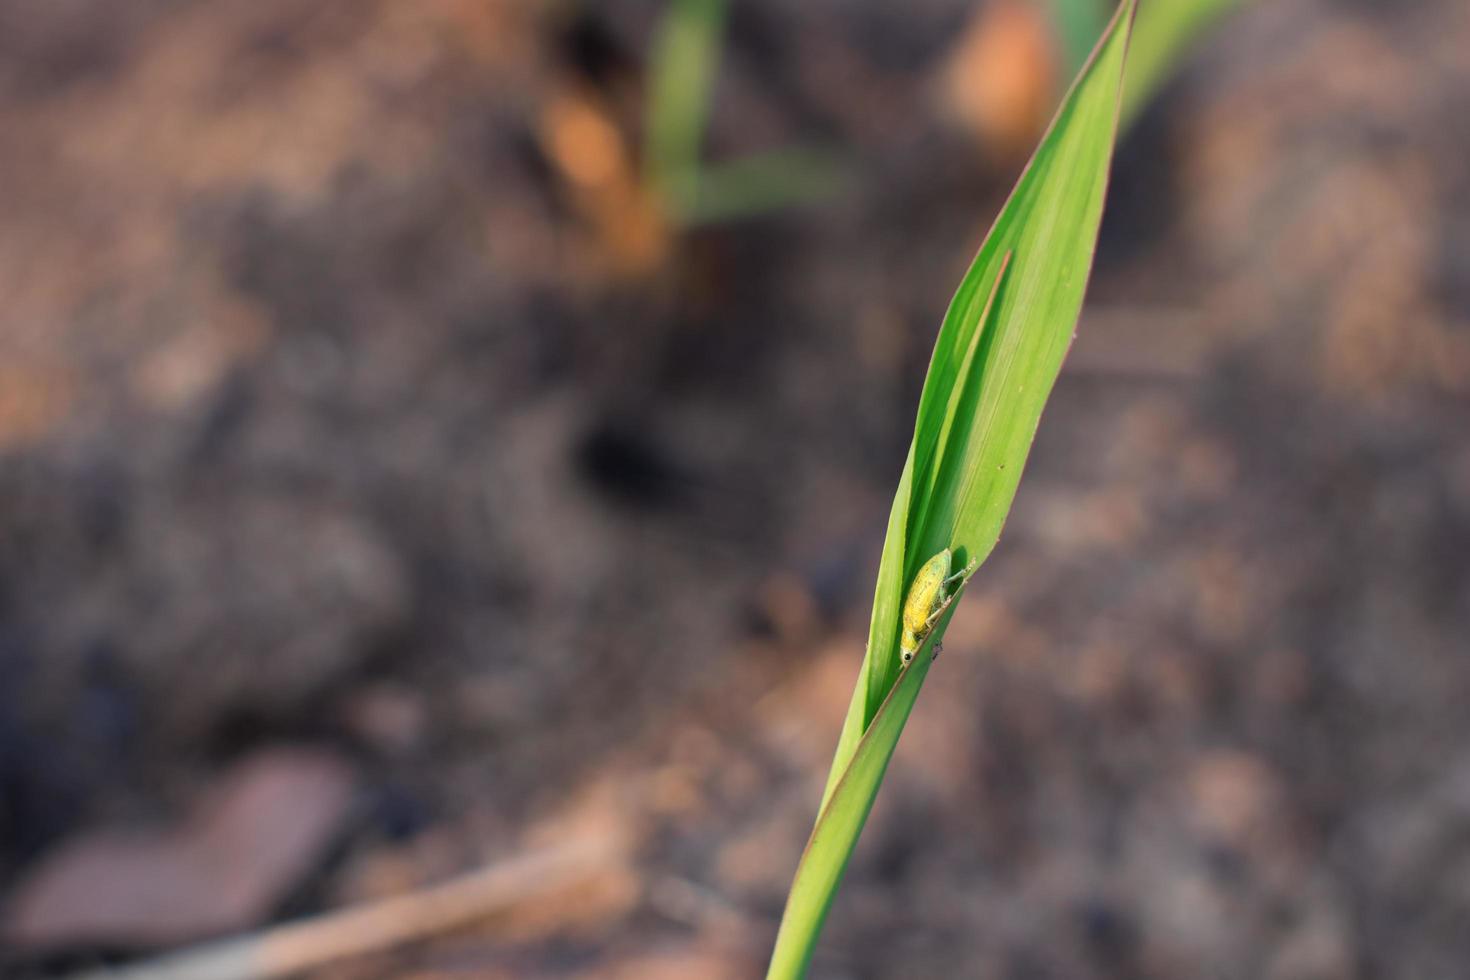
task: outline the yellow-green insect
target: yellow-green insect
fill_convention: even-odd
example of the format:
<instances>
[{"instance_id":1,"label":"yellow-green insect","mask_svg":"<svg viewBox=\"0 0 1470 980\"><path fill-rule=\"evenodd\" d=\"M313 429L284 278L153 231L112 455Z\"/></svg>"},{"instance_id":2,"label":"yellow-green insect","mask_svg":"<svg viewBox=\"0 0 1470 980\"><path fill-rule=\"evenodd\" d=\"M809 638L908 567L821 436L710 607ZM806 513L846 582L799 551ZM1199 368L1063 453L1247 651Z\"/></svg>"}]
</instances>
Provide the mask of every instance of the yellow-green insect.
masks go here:
<instances>
[{"instance_id":1,"label":"yellow-green insect","mask_svg":"<svg viewBox=\"0 0 1470 980\"><path fill-rule=\"evenodd\" d=\"M900 657L902 666L906 667L914 660L920 647L956 594L957 587L974 568L975 563L951 575L953 558L951 550L946 548L926 561L917 574L909 590L902 612L902 633L900 643Z\"/></svg>"}]
</instances>

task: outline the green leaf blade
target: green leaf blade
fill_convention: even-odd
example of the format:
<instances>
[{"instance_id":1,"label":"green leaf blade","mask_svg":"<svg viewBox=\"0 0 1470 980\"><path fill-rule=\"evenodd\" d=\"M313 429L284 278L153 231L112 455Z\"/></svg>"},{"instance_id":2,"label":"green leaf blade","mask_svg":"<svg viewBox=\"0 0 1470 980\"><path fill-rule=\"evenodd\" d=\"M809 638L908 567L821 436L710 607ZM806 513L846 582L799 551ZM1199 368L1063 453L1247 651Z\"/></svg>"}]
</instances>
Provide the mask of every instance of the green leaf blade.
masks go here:
<instances>
[{"instance_id":1,"label":"green leaf blade","mask_svg":"<svg viewBox=\"0 0 1470 980\"><path fill-rule=\"evenodd\" d=\"M994 547L1014 495L1041 414L1071 341L1095 247L1118 112L1118 90L1126 48L1126 31L1110 30L1066 101L973 264L941 331L967 338L976 325L965 322L965 299L974 281L993 282L1007 253L1014 254L1014 268L997 306L990 349L981 367L980 383L964 396L975 420L963 447L951 447L917 527L911 554L931 554L946 546L964 550L968 560L984 559Z\"/></svg>"},{"instance_id":2,"label":"green leaf blade","mask_svg":"<svg viewBox=\"0 0 1470 980\"><path fill-rule=\"evenodd\" d=\"M1010 506L1043 409L1069 347L1091 267L1119 115L1125 58L1136 0L1123 0L958 288L941 327L921 398L913 439L892 508L877 583L868 647L812 835L798 867L767 978L801 977L805 972L827 913L930 664L926 651L939 642L956 605L952 602L909 669L898 670L899 615L907 585L923 562L947 546L965 563L983 560L993 549Z\"/></svg>"},{"instance_id":3,"label":"green leaf blade","mask_svg":"<svg viewBox=\"0 0 1470 980\"><path fill-rule=\"evenodd\" d=\"M650 75L645 118L644 166L647 183L657 191L673 215L682 216L695 202L700 146L706 128L710 99L721 54L721 41L726 15L726 0L670 0L656 36L650 58Z\"/></svg>"},{"instance_id":4,"label":"green leaf blade","mask_svg":"<svg viewBox=\"0 0 1470 980\"><path fill-rule=\"evenodd\" d=\"M844 768L819 816L797 870L768 972L768 979L804 977L815 947L815 941L826 918L859 835L876 798L878 788L932 661L929 650L941 631L937 629L921 648L914 664L900 676L866 733L854 745L850 763Z\"/></svg>"}]
</instances>

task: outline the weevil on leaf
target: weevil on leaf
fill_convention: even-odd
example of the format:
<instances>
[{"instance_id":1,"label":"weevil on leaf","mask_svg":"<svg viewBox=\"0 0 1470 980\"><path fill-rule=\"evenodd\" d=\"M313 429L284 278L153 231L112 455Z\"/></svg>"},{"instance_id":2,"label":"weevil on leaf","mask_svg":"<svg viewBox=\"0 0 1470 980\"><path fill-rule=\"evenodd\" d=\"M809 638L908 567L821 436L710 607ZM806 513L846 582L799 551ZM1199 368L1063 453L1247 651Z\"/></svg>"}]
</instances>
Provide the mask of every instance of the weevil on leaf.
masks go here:
<instances>
[{"instance_id":1,"label":"weevil on leaf","mask_svg":"<svg viewBox=\"0 0 1470 980\"><path fill-rule=\"evenodd\" d=\"M946 548L926 561L917 574L910 588L902 610L902 633L900 643L900 658L902 667L906 667L913 662L922 644L958 592L958 588L979 563L973 562L965 568L952 574L953 556L951 550ZM939 652L936 645L934 656Z\"/></svg>"}]
</instances>

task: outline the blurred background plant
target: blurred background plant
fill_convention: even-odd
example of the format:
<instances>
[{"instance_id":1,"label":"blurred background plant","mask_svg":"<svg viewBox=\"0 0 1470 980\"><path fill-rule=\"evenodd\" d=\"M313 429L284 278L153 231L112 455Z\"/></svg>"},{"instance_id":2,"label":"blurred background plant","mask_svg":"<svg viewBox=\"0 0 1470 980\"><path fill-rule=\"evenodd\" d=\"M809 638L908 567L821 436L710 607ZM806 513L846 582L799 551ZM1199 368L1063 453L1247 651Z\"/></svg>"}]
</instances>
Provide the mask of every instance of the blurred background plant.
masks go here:
<instances>
[{"instance_id":1,"label":"blurred background plant","mask_svg":"<svg viewBox=\"0 0 1470 980\"><path fill-rule=\"evenodd\" d=\"M715 94L727 16L727 0L669 0L650 48L642 159L646 184L668 220L677 226L736 219L836 196L851 178L850 167L835 150L796 146L747 153L735 159L710 164L702 159L701 148ZM1201 0L1197 2L1148 4L1140 20L1124 110L1124 119L1130 121L1165 80L1196 38L1241 0ZM1050 84L1057 92L1080 68L1111 15L1113 6L1103 0L1030 0L1039 9L1050 4L1051 22L1024 29L1052 37L1048 43L1062 50ZM981 31L1005 46L1013 42L994 23ZM990 16L1030 18L1018 2L1014 11Z\"/></svg>"},{"instance_id":2,"label":"blurred background plant","mask_svg":"<svg viewBox=\"0 0 1470 980\"><path fill-rule=\"evenodd\" d=\"M1245 0L1190 0L1181 3L1167 2L1146 3L1141 7L1132 42L1123 114L1124 121L1131 121L1166 80L1193 43L1212 25L1227 13L1242 4ZM1112 5L1104 0L1042 0L1051 7L1052 23L1064 55L1062 63L1068 73L1076 72L1087 56L1112 12Z\"/></svg>"},{"instance_id":3,"label":"blurred background plant","mask_svg":"<svg viewBox=\"0 0 1470 980\"><path fill-rule=\"evenodd\" d=\"M644 158L646 179L669 218L678 226L741 218L802 203L819 201L839 193L848 178L839 159L830 151L798 146L748 153L739 158L712 164L701 160L701 145L714 95L726 10L726 0L670 0L654 39L648 71L648 102L645 120Z\"/></svg>"}]
</instances>

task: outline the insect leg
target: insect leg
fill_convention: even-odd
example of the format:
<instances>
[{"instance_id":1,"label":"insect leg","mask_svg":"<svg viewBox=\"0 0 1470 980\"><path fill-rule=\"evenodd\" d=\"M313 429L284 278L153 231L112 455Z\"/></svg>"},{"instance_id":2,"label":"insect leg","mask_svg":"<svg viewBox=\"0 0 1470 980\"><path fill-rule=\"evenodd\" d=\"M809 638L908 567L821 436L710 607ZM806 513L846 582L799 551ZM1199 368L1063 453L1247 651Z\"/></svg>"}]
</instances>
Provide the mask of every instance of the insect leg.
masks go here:
<instances>
[{"instance_id":1,"label":"insect leg","mask_svg":"<svg viewBox=\"0 0 1470 980\"><path fill-rule=\"evenodd\" d=\"M941 586L947 589L954 583L961 582L974 572L979 563L978 560L974 560L963 569L944 579Z\"/></svg>"}]
</instances>

